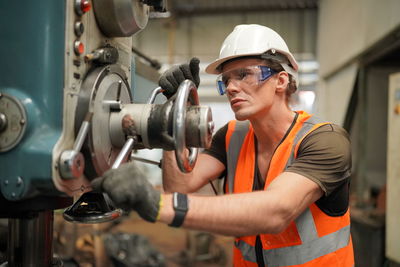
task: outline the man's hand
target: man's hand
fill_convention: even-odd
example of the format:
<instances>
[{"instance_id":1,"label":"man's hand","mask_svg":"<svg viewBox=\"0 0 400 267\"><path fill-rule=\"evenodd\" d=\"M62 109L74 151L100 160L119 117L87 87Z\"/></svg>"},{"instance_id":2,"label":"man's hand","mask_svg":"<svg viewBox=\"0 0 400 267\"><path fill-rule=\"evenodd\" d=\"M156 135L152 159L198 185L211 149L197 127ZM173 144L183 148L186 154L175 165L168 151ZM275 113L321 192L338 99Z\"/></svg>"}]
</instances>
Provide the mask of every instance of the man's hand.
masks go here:
<instances>
[{"instance_id":1,"label":"man's hand","mask_svg":"<svg viewBox=\"0 0 400 267\"><path fill-rule=\"evenodd\" d=\"M160 207L160 192L154 189L152 185L147 181L144 174L139 167L132 163L127 163L116 169L109 169L103 176L92 181L92 186L93 190L103 191L108 194L116 206L120 207L126 210L134 210L144 219L151 222L156 222Z\"/></svg>"},{"instance_id":2,"label":"man's hand","mask_svg":"<svg viewBox=\"0 0 400 267\"><path fill-rule=\"evenodd\" d=\"M195 57L190 60L189 64L185 63L186 64L177 65L172 67L164 73L162 75L159 80L159 86L166 91L162 92L168 99L175 94L179 86L184 80L188 79L194 82L197 88L200 84L199 71L199 66L200 60Z\"/></svg>"}]
</instances>

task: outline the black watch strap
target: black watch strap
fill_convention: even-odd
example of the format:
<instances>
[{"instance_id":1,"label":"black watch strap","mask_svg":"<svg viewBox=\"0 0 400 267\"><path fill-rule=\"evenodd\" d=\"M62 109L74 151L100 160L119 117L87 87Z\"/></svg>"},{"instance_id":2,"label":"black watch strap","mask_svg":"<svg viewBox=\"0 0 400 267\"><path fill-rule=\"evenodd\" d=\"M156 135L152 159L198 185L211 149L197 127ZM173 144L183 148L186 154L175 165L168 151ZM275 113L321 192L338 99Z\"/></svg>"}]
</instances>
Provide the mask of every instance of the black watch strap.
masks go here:
<instances>
[{"instance_id":1,"label":"black watch strap","mask_svg":"<svg viewBox=\"0 0 400 267\"><path fill-rule=\"evenodd\" d=\"M179 227L183 224L186 214L188 210L188 198L186 194L183 194L176 192L174 193L173 194L173 199L172 197L174 212L175 210L175 215L172 222L172 223L168 225L174 227Z\"/></svg>"}]
</instances>

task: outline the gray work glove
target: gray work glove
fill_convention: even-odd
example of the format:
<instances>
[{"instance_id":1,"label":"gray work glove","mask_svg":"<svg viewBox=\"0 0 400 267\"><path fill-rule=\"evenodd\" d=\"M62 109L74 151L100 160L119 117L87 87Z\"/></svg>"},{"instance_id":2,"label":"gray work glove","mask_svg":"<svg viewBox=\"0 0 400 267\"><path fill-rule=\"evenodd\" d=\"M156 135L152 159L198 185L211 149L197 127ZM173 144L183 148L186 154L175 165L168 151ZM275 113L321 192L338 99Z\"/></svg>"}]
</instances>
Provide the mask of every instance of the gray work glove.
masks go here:
<instances>
[{"instance_id":1,"label":"gray work glove","mask_svg":"<svg viewBox=\"0 0 400 267\"><path fill-rule=\"evenodd\" d=\"M199 66L200 60L195 57L190 60L189 64L186 63L184 64L174 66L169 69L162 74L159 80L159 86L166 91L162 92L168 99L175 94L179 86L184 80L188 79L194 82L197 88L200 84L199 71Z\"/></svg>"},{"instance_id":2,"label":"gray work glove","mask_svg":"<svg viewBox=\"0 0 400 267\"><path fill-rule=\"evenodd\" d=\"M147 180L142 170L133 163L127 163L116 169L110 169L101 177L94 179L91 183L93 190L106 192L117 207L123 208L125 210L134 210L145 220L151 222L155 222L159 213L160 205L160 192L154 189L152 185Z\"/></svg>"}]
</instances>

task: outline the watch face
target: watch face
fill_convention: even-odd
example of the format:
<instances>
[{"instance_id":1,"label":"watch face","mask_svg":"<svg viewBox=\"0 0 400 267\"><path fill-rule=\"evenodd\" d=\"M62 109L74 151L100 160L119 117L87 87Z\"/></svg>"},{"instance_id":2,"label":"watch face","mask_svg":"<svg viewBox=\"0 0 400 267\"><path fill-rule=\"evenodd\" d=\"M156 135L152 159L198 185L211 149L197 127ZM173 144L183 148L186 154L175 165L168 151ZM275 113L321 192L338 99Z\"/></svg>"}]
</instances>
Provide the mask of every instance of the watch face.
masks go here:
<instances>
[{"instance_id":1,"label":"watch face","mask_svg":"<svg viewBox=\"0 0 400 267\"><path fill-rule=\"evenodd\" d=\"M175 213L175 215L171 224L169 225L175 227L179 227L183 224L186 214L188 210L188 199L187 195L176 192L174 193L173 194L173 206Z\"/></svg>"},{"instance_id":2,"label":"watch face","mask_svg":"<svg viewBox=\"0 0 400 267\"><path fill-rule=\"evenodd\" d=\"M187 195L179 193L174 193L173 198L173 205L175 210L183 211L187 211L188 209L188 204Z\"/></svg>"}]
</instances>

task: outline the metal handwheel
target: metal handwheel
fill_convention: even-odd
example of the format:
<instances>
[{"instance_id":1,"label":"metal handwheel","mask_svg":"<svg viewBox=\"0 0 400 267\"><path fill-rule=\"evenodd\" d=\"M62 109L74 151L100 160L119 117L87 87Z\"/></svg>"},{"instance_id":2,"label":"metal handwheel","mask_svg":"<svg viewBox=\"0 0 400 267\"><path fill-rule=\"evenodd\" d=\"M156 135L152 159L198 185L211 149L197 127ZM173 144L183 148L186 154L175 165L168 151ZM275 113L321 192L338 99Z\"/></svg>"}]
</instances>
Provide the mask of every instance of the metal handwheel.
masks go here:
<instances>
[{"instance_id":1,"label":"metal handwheel","mask_svg":"<svg viewBox=\"0 0 400 267\"><path fill-rule=\"evenodd\" d=\"M198 148L189 148L189 153L185 151L186 145L186 113L187 103L190 103L192 105L198 105L199 101L197 92L197 88L193 82L189 80L184 80L180 85L176 93L168 100L173 102L172 113L172 127L173 131L172 136L174 144L175 150L175 155L178 167L181 171L186 173L191 172L196 162L198 154ZM154 89L149 99L148 103L153 104L155 99L157 95L163 91L162 87L157 87L159 88Z\"/></svg>"},{"instance_id":2,"label":"metal handwheel","mask_svg":"<svg viewBox=\"0 0 400 267\"><path fill-rule=\"evenodd\" d=\"M173 112L173 136L175 143L175 153L177 164L181 171L186 173L191 172L196 162L198 154L198 148L189 148L189 154L185 151L186 145L186 133L185 129L186 115L186 106L188 102L192 105L198 105L199 103L197 89L194 83L190 80L186 80L181 83L176 94L177 95L175 101Z\"/></svg>"}]
</instances>

